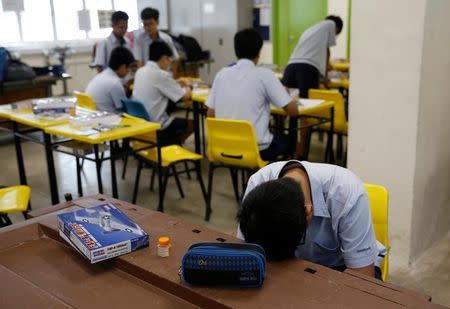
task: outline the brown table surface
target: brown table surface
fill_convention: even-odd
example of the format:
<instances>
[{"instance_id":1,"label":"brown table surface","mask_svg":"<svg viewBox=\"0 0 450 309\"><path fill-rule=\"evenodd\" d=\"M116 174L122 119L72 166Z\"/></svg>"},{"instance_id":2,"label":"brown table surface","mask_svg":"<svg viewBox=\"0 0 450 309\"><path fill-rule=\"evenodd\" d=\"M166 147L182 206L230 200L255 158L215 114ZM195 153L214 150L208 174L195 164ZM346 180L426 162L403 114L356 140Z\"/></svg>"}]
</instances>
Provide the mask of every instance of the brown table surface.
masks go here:
<instances>
[{"instance_id":1,"label":"brown table surface","mask_svg":"<svg viewBox=\"0 0 450 309\"><path fill-rule=\"evenodd\" d=\"M207 228L201 225L190 224L174 217L101 195L79 199L42 210L30 212L31 219L0 230L0 292L0 308L33 306L38 307L119 307L129 306L153 308L294 308L328 307L355 308L389 308L412 307L419 308L440 307L429 302L426 296L352 272L339 272L305 261L297 259L281 262L268 262L265 284L259 289L242 289L193 287L181 282L178 273L182 256L191 243L203 241L239 241L233 237ZM111 260L92 265L61 240L57 231L56 214L105 203L112 202L150 234L150 246ZM156 253L157 238L163 235L170 236L173 248L171 256L167 258L159 258Z\"/></svg>"}]
</instances>

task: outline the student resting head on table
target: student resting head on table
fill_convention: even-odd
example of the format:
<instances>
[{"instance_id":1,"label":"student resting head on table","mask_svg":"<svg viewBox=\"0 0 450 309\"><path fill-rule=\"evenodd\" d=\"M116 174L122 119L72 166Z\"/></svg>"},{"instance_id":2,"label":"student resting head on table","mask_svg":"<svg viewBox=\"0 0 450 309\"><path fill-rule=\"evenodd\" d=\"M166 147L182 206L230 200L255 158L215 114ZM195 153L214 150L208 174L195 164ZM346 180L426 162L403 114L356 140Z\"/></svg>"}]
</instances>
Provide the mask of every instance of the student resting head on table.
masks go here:
<instances>
[{"instance_id":1,"label":"student resting head on table","mask_svg":"<svg viewBox=\"0 0 450 309\"><path fill-rule=\"evenodd\" d=\"M252 29L246 29L236 33L234 40L235 53L238 59L237 64L221 69L216 76L206 103L208 107L208 117L237 120L247 120L253 124L262 160L276 160L279 155L286 155L292 151L288 136L281 134L272 134L269 129L270 108L271 104L284 110L288 115L293 116L298 114L297 102L293 100L272 71L266 68L256 66L259 59L263 41L259 33Z\"/></svg>"},{"instance_id":2,"label":"student resting head on table","mask_svg":"<svg viewBox=\"0 0 450 309\"><path fill-rule=\"evenodd\" d=\"M92 97L99 111L105 111L113 113L118 113L122 111L122 104L120 99L125 96L125 91L122 79L129 73L130 67L134 62L134 58L130 50L124 47L116 47L112 52L109 60L108 67L100 73L95 76L89 83L85 91L88 95Z\"/></svg>"},{"instance_id":3,"label":"student resting head on table","mask_svg":"<svg viewBox=\"0 0 450 309\"><path fill-rule=\"evenodd\" d=\"M238 215L239 224L237 236L245 241L259 244L264 248L269 259L280 260L296 257L342 271L349 268L370 276L375 276L374 264L379 253L383 253L384 248L378 247L373 228L366 189L360 179L347 169L333 165L313 163L293 160L269 164L250 177L243 200L241 209ZM376 278L381 275L378 267Z\"/></svg>"},{"instance_id":4,"label":"student resting head on table","mask_svg":"<svg viewBox=\"0 0 450 309\"><path fill-rule=\"evenodd\" d=\"M138 69L136 73L133 94L133 98L141 102L146 108L152 121L161 123L160 139L161 145L176 144L181 144L193 131L193 125L191 120L169 116L167 109L169 105L169 100L176 102L180 100L185 101L189 101L191 97L191 89L187 87L182 87L171 75L168 71L173 61L173 54L172 50L165 42L159 41L155 41L150 45L149 52L149 61L142 67Z\"/></svg>"}]
</instances>

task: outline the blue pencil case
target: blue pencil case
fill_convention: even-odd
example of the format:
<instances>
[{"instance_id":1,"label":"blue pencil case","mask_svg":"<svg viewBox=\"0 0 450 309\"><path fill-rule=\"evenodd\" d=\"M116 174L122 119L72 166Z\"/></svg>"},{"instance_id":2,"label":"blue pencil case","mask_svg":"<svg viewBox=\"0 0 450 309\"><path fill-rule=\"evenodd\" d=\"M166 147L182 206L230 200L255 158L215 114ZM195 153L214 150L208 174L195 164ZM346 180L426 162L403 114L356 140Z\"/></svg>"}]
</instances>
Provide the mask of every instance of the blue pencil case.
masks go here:
<instances>
[{"instance_id":1,"label":"blue pencil case","mask_svg":"<svg viewBox=\"0 0 450 309\"><path fill-rule=\"evenodd\" d=\"M256 244L244 243L208 243L196 243L190 246L188 250L183 257L180 272L181 277L186 283L194 285L211 286L246 287L261 287L264 281L266 260L264 249L260 246Z\"/></svg>"}]
</instances>

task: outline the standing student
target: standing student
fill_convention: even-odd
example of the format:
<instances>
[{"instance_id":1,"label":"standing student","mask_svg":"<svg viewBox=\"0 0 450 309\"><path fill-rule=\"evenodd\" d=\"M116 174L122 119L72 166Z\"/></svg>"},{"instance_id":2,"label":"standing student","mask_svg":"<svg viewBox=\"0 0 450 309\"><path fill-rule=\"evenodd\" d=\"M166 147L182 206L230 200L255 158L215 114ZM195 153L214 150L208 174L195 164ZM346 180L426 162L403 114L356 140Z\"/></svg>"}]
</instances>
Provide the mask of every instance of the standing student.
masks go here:
<instances>
[{"instance_id":1,"label":"standing student","mask_svg":"<svg viewBox=\"0 0 450 309\"><path fill-rule=\"evenodd\" d=\"M318 89L321 76L327 80L328 67L330 54L329 48L336 44L336 36L342 31L343 23L341 17L329 15L325 20L314 25L303 32L291 56L287 66L284 72L282 82L286 88L298 88L300 97L307 98L309 89ZM305 128L300 131L300 146L295 156L306 160L309 152L310 128ZM303 123L308 124L307 120Z\"/></svg>"},{"instance_id":2,"label":"standing student","mask_svg":"<svg viewBox=\"0 0 450 309\"><path fill-rule=\"evenodd\" d=\"M112 33L106 38L98 43L95 50L95 58L94 63L98 72L100 72L107 68L112 50L117 47L124 47L132 51L131 46L129 40L125 36L128 26L128 21L129 17L125 12L121 11L117 11L112 14L111 20L112 26Z\"/></svg>"},{"instance_id":3,"label":"standing student","mask_svg":"<svg viewBox=\"0 0 450 309\"><path fill-rule=\"evenodd\" d=\"M300 97L307 98L309 89L318 88L319 86L320 77L327 78L327 71L330 54L329 48L336 45L336 36L342 31L343 23L341 17L329 15L325 20L314 25L303 32L291 56L283 75L282 84L289 88L298 88Z\"/></svg>"},{"instance_id":4,"label":"standing student","mask_svg":"<svg viewBox=\"0 0 450 309\"><path fill-rule=\"evenodd\" d=\"M172 51L173 57L176 61L179 57L179 56L172 39L170 36L158 30L159 20L159 11L153 8L148 7L142 10L141 14L141 18L143 23L144 31L138 34L135 39L134 51L134 55L138 63L138 67L143 66L148 59L149 55L149 46L155 41L163 41L169 46Z\"/></svg>"},{"instance_id":5,"label":"standing student","mask_svg":"<svg viewBox=\"0 0 450 309\"><path fill-rule=\"evenodd\" d=\"M287 155L291 149L288 136L279 134L272 134L269 129L270 104L284 109L288 115L294 116L298 114L297 103L292 99L271 70L257 66L263 41L260 35L253 29L246 29L236 33L234 40L234 48L238 60L236 64L220 70L214 80L211 91L206 102L208 109L208 117L250 121L254 127L262 160L274 160L280 155Z\"/></svg>"},{"instance_id":6,"label":"standing student","mask_svg":"<svg viewBox=\"0 0 450 309\"><path fill-rule=\"evenodd\" d=\"M128 73L132 64L134 63L134 58L130 50L124 47L116 47L111 53L108 65L108 67L100 73L95 76L89 83L86 89L86 93L92 97L99 111L105 111L113 113L118 113L122 111L122 104L120 99L125 96L125 91L122 80Z\"/></svg>"},{"instance_id":7,"label":"standing student","mask_svg":"<svg viewBox=\"0 0 450 309\"><path fill-rule=\"evenodd\" d=\"M168 71L173 61L173 52L169 45L162 41L155 41L150 45L149 52L149 61L142 67L138 69L136 73L133 94L133 98L143 103L149 113L151 121L157 122L161 123L160 140L161 145L176 144L182 144L185 140L193 131L193 125L191 120L169 116L167 109L170 100L176 102L180 100L187 101L191 99L191 89L187 87L183 87L175 81Z\"/></svg>"}]
</instances>

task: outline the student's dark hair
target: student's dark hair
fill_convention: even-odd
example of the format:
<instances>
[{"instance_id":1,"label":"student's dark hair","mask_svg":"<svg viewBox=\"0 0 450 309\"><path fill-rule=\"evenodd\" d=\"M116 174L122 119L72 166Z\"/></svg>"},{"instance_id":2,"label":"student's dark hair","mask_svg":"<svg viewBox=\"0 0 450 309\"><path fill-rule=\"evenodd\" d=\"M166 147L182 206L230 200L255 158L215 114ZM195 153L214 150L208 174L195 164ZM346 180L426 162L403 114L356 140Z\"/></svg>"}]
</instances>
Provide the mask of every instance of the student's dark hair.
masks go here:
<instances>
[{"instance_id":1,"label":"student's dark hair","mask_svg":"<svg viewBox=\"0 0 450 309\"><path fill-rule=\"evenodd\" d=\"M239 31L235 34L234 39L234 48L236 56L239 59L244 58L249 59L253 59L258 56L263 45L263 40L259 33L255 29L250 28Z\"/></svg>"},{"instance_id":2,"label":"student's dark hair","mask_svg":"<svg viewBox=\"0 0 450 309\"><path fill-rule=\"evenodd\" d=\"M171 48L170 48L168 44L162 41L155 41L150 44L149 53L149 60L157 62L158 61L164 56L172 57L173 56L173 52Z\"/></svg>"},{"instance_id":3,"label":"student's dark hair","mask_svg":"<svg viewBox=\"0 0 450 309\"><path fill-rule=\"evenodd\" d=\"M240 228L246 242L256 243L262 246L265 250L268 259L277 260L281 260L294 257L296 248L304 238L307 224L304 205L305 201L303 192L300 187L299 183L288 177L278 179L266 182L259 185L249 192L243 201L242 206L238 214L237 218L239 222Z\"/></svg>"},{"instance_id":4,"label":"student's dark hair","mask_svg":"<svg viewBox=\"0 0 450 309\"><path fill-rule=\"evenodd\" d=\"M122 47L117 47L112 50L109 61L108 65L113 71L117 70L120 66L124 64L127 66L131 65L135 60L133 55L129 49Z\"/></svg>"},{"instance_id":5,"label":"student's dark hair","mask_svg":"<svg viewBox=\"0 0 450 309\"><path fill-rule=\"evenodd\" d=\"M149 7L145 8L141 11L141 20L145 20L154 19L157 21L159 20L159 11L156 9Z\"/></svg>"},{"instance_id":6,"label":"student's dark hair","mask_svg":"<svg viewBox=\"0 0 450 309\"><path fill-rule=\"evenodd\" d=\"M122 20L127 21L128 21L129 17L128 14L122 11L116 11L112 14L111 19L112 24L114 24Z\"/></svg>"},{"instance_id":7,"label":"student's dark hair","mask_svg":"<svg viewBox=\"0 0 450 309\"><path fill-rule=\"evenodd\" d=\"M338 34L342 31L343 25L343 23L342 19L338 16L334 15L330 15L326 17L326 20L330 20L334 21L334 22L336 26L336 33Z\"/></svg>"}]
</instances>

